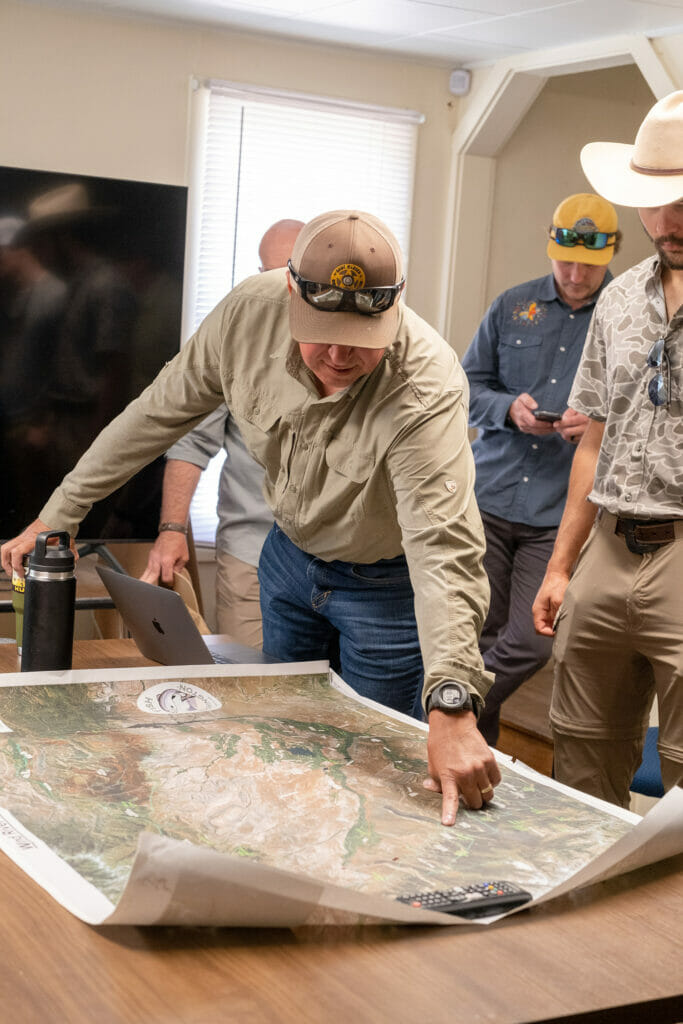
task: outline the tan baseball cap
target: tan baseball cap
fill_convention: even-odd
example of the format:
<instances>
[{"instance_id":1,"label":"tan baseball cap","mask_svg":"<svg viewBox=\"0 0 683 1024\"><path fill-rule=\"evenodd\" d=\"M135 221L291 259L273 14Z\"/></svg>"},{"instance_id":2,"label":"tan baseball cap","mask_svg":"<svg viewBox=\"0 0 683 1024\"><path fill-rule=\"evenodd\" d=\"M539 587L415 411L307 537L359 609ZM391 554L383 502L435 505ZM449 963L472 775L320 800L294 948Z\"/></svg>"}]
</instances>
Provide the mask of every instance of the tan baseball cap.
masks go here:
<instances>
[{"instance_id":1,"label":"tan baseball cap","mask_svg":"<svg viewBox=\"0 0 683 1024\"><path fill-rule=\"evenodd\" d=\"M615 252L615 240L618 227L618 217L615 209L607 200L593 193L581 193L569 196L560 203L553 214L552 227L574 230L578 235L597 233L607 233L609 245L602 249L590 249L581 244L570 246L561 246L551 237L546 248L548 257L555 260L581 263L598 266L608 265Z\"/></svg>"},{"instance_id":2,"label":"tan baseball cap","mask_svg":"<svg viewBox=\"0 0 683 1024\"><path fill-rule=\"evenodd\" d=\"M342 210L325 213L308 222L299 234L292 252L291 263L298 275L306 280L354 291L359 289L396 285L403 279L402 256L397 240L382 221L370 214L352 210ZM351 311L326 311L314 308L302 298L297 284L292 280L290 303L290 331L297 342L345 345L376 349L385 347L396 338L399 314L398 300L386 311L369 315Z\"/></svg>"}]
</instances>

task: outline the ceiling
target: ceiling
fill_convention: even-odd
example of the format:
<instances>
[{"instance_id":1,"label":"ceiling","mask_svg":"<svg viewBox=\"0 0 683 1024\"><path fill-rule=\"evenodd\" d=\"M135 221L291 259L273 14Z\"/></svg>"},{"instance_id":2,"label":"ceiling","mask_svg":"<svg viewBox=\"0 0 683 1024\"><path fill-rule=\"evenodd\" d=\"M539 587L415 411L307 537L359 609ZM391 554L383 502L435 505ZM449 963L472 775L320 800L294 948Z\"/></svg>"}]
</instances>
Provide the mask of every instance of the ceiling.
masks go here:
<instances>
[{"instance_id":1,"label":"ceiling","mask_svg":"<svg viewBox=\"0 0 683 1024\"><path fill-rule=\"evenodd\" d=\"M474 67L529 51L576 44L602 37L629 35L657 36L683 32L683 0L36 0L49 5L110 12L169 20L178 20L242 31L264 33L320 43L364 48L454 67Z\"/></svg>"}]
</instances>

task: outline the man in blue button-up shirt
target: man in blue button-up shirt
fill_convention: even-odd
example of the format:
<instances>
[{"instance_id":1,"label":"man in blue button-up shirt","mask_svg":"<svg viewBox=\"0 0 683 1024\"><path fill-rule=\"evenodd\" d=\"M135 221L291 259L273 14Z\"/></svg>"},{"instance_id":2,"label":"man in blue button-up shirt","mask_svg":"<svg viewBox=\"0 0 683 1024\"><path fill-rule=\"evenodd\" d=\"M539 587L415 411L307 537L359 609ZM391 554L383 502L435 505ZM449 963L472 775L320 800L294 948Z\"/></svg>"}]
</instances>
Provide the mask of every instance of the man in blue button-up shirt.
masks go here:
<instances>
[{"instance_id":1,"label":"man in blue button-up shirt","mask_svg":"<svg viewBox=\"0 0 683 1024\"><path fill-rule=\"evenodd\" d=\"M489 308L462 362L471 386L470 424L480 431L473 445L477 472L475 490L486 533L487 547L485 563L491 586L491 606L480 640L485 666L496 676L478 725L490 746L498 741L500 707L503 701L550 659L552 639L535 634L530 608L544 575L562 515L574 450L588 423L586 416L566 407L596 299L611 276L607 267L618 245L617 214L609 202L591 193L568 196L556 209L549 233L548 250L553 272L544 277L517 286L501 294Z\"/></svg>"}]
</instances>

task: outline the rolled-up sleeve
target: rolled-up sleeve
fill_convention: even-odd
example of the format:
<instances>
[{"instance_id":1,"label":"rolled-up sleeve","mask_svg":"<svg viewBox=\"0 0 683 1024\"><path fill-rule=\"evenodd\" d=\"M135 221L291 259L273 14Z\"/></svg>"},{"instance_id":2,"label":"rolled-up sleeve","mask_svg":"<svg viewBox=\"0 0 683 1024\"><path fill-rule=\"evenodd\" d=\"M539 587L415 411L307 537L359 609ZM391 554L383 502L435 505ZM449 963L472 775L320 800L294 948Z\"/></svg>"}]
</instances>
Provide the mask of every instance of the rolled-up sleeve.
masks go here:
<instances>
[{"instance_id":1,"label":"rolled-up sleeve","mask_svg":"<svg viewBox=\"0 0 683 1024\"><path fill-rule=\"evenodd\" d=\"M200 425L186 434L167 451L166 455L167 459L184 461L195 465L204 470L212 458L224 447L226 428L226 424L229 414L226 404L223 404L202 421Z\"/></svg>"}]
</instances>

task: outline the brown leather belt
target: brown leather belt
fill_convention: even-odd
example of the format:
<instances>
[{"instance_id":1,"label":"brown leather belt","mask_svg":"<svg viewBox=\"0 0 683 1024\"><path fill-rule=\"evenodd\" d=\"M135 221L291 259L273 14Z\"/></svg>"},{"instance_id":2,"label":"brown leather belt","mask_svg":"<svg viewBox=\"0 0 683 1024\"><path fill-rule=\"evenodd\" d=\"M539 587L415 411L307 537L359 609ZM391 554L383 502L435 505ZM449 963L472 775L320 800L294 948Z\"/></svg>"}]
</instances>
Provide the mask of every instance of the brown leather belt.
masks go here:
<instances>
[{"instance_id":1,"label":"brown leather belt","mask_svg":"<svg viewBox=\"0 0 683 1024\"><path fill-rule=\"evenodd\" d=\"M676 520L672 519L665 520L637 519L618 517L616 522L615 533L624 536L629 550L634 553L641 554L652 552L669 543L675 539L675 526Z\"/></svg>"}]
</instances>

